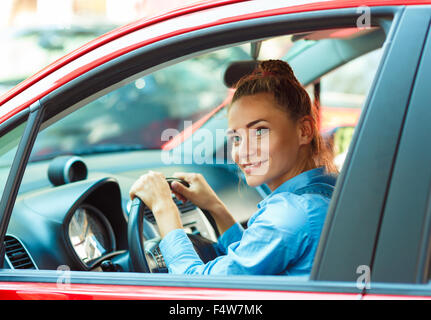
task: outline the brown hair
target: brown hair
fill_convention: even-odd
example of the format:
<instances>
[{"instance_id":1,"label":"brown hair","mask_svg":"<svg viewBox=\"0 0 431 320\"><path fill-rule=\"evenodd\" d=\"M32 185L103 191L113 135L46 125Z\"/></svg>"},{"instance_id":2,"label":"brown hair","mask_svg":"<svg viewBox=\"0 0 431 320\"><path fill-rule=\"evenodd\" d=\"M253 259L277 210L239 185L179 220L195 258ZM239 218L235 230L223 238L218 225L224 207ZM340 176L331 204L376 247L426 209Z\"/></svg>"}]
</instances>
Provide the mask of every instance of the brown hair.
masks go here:
<instances>
[{"instance_id":1,"label":"brown hair","mask_svg":"<svg viewBox=\"0 0 431 320\"><path fill-rule=\"evenodd\" d=\"M234 88L236 89L229 107L236 101L242 97L262 93L269 93L273 95L278 106L282 108L295 122L304 116L308 116L312 119L313 135L314 135L310 144L315 167L325 166L327 172L334 173L339 172L333 162L333 153L330 147L324 141L319 131L319 113L315 106L312 105L311 100L305 89L295 76L293 71L289 64L281 60L268 60L264 61L260 61L254 71L249 75L245 76L238 81Z\"/></svg>"}]
</instances>

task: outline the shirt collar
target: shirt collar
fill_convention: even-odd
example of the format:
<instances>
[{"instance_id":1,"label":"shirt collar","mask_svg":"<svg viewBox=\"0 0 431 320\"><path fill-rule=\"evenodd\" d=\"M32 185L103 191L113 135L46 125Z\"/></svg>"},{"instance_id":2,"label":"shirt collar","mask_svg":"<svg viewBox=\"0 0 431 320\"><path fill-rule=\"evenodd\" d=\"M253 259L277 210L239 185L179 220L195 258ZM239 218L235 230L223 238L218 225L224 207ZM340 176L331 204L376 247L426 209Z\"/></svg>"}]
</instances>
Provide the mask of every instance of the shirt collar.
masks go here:
<instances>
[{"instance_id":1,"label":"shirt collar","mask_svg":"<svg viewBox=\"0 0 431 320\"><path fill-rule=\"evenodd\" d=\"M286 181L269 194L269 195L258 204L258 209L265 205L268 200L275 195L279 193L286 192L294 192L299 189L314 183L326 183L331 185L335 185L335 177L326 173L325 167L319 167L304 172Z\"/></svg>"}]
</instances>

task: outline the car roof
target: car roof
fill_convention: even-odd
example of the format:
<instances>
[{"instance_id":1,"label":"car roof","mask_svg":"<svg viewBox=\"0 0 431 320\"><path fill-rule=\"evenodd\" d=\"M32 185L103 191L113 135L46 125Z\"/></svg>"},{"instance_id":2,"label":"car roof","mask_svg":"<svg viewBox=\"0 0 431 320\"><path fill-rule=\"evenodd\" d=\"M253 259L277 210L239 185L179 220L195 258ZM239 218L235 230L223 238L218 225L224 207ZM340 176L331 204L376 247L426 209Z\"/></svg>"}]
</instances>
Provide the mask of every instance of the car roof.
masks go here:
<instances>
[{"instance_id":1,"label":"car roof","mask_svg":"<svg viewBox=\"0 0 431 320\"><path fill-rule=\"evenodd\" d=\"M141 19L113 30L93 40L59 59L10 90L0 97L0 124L17 113L25 109L45 95L82 74L118 56L150 43L179 34L212 26L237 21L282 14L365 6L383 6L431 4L431 0L418 0L414 1L400 0L357 0L335 1L317 1L297 0L288 2L275 0L270 2L259 0L255 1L237 0L219 0L215 1L205 1L170 11L153 17ZM148 41L130 44L120 43L120 40L139 31L156 25L165 26L166 34L156 34L154 38L147 37ZM194 22L194 25L188 28L184 28L175 20L185 17ZM212 13L217 13L210 22L200 18L205 14L210 17ZM239 4L243 10L237 11L231 9ZM27 94L19 97L23 91ZM106 51L110 47L111 51ZM82 63L77 63L78 59Z\"/></svg>"}]
</instances>

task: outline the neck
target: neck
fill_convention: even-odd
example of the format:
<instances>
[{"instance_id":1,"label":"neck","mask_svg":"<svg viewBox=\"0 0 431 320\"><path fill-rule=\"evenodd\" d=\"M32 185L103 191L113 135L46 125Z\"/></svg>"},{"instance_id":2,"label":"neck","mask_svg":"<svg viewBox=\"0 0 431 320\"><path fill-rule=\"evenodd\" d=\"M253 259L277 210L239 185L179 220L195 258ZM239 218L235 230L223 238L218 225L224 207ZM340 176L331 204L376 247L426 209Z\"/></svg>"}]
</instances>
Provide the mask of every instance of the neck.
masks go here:
<instances>
[{"instance_id":1,"label":"neck","mask_svg":"<svg viewBox=\"0 0 431 320\"><path fill-rule=\"evenodd\" d=\"M303 156L299 157L299 159L293 167L289 170L278 177L274 179L267 183L267 187L268 186L272 192L282 184L288 180L306 171L314 169L317 167L313 158L310 152L303 152Z\"/></svg>"}]
</instances>

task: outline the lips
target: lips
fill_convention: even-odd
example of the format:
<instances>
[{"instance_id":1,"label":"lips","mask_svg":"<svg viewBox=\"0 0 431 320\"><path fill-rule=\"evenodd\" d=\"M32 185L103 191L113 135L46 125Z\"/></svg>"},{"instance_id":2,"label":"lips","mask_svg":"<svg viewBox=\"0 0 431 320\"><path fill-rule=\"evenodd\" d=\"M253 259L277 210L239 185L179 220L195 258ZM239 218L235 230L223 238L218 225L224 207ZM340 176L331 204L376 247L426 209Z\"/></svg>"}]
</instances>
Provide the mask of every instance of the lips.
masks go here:
<instances>
[{"instance_id":1,"label":"lips","mask_svg":"<svg viewBox=\"0 0 431 320\"><path fill-rule=\"evenodd\" d=\"M251 162L247 163L241 165L242 170L247 174L249 174L253 172L251 171L255 171L262 167L263 164L267 163L268 160L264 160L264 161Z\"/></svg>"}]
</instances>

